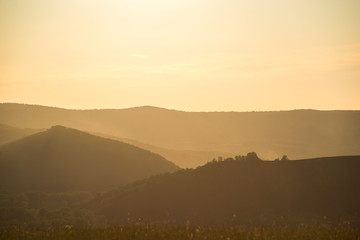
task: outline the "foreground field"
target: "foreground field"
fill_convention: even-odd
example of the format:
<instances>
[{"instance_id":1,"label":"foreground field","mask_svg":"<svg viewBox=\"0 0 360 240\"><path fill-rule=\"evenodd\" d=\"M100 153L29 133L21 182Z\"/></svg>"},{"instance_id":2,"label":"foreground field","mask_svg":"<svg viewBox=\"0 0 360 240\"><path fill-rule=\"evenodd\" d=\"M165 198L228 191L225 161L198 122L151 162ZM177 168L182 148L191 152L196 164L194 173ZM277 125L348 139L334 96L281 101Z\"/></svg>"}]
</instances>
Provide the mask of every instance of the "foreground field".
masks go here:
<instances>
[{"instance_id":1,"label":"foreground field","mask_svg":"<svg viewBox=\"0 0 360 240\"><path fill-rule=\"evenodd\" d=\"M73 240L85 239L89 240L93 239L130 240L138 239L139 240L158 240L185 239L198 240L202 239L211 240L228 240L235 239L258 240L272 239L281 240L286 240L290 239L295 240L323 240L335 240L339 239L344 240L360 240L360 227L351 226L347 222L340 225L334 226L321 224L289 226L244 226L221 228L223 227L183 227L179 228L146 226L132 226L101 228L77 229L70 226L66 226L56 229L34 229L18 228L4 229L0 230L0 239L18 239L37 240L41 239L64 240Z\"/></svg>"}]
</instances>

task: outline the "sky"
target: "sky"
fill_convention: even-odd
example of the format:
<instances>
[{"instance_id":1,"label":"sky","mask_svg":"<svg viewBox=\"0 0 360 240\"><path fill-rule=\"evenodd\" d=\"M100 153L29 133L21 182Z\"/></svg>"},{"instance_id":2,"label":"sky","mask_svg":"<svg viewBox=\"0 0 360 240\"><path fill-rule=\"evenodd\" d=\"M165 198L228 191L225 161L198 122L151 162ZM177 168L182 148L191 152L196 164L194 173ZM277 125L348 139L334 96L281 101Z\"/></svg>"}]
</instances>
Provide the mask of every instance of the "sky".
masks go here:
<instances>
[{"instance_id":1,"label":"sky","mask_svg":"<svg viewBox=\"0 0 360 240\"><path fill-rule=\"evenodd\" d=\"M123 108L147 105L190 111L261 111L298 109L343 110L360 110L360 0L304 0L300 1L282 0L86 0L0 0L0 102L14 102L45 105L76 109L109 108Z\"/></svg>"}]
</instances>

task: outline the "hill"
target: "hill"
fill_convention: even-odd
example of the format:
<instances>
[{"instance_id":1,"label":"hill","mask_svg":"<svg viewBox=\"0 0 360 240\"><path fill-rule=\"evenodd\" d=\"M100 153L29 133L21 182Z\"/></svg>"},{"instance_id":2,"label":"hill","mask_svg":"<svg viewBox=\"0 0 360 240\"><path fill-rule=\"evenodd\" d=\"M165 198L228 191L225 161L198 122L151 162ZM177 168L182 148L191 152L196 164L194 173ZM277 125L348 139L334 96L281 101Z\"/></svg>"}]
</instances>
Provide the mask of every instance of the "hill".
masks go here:
<instances>
[{"instance_id":1,"label":"hill","mask_svg":"<svg viewBox=\"0 0 360 240\"><path fill-rule=\"evenodd\" d=\"M156 174L175 171L179 169L176 165L168 161L161 156L125 143L120 142L95 136L73 129L67 128L60 126L55 126L48 130L4 145L0 147L0 189L15 191L31 190L55 192L74 191L103 191L147 177Z\"/></svg>"},{"instance_id":2,"label":"hill","mask_svg":"<svg viewBox=\"0 0 360 240\"><path fill-rule=\"evenodd\" d=\"M47 128L54 125L63 125L90 132L96 132L134 140L162 148L178 150L189 150L203 152L228 152L234 155L254 151L264 158L273 159L285 153L291 159L295 159L328 156L351 155L359 155L360 133L360 111L326 111L302 110L271 112L185 112L152 107L141 107L125 109L83 110L72 110L32 105L14 104L5 104L0 104L0 122L22 128Z\"/></svg>"},{"instance_id":3,"label":"hill","mask_svg":"<svg viewBox=\"0 0 360 240\"><path fill-rule=\"evenodd\" d=\"M27 129L22 129L9 126L4 124L0 124L0 145L13 141L17 140L21 138L25 137L38 132L43 131L41 130L33 129L25 128Z\"/></svg>"},{"instance_id":4,"label":"hill","mask_svg":"<svg viewBox=\"0 0 360 240\"><path fill-rule=\"evenodd\" d=\"M113 136L108 134L97 133L89 132L90 134L102 137L111 139L129 144L152 152L160 155L164 157L178 166L184 168L192 168L203 165L215 158L219 156L227 157L233 154L223 152L207 151L184 150L180 150L163 148L140 142L135 140ZM13 141L20 139L38 132L44 131L44 129L31 129L27 128L25 129L17 128L4 124L0 124L0 145Z\"/></svg>"},{"instance_id":5,"label":"hill","mask_svg":"<svg viewBox=\"0 0 360 240\"><path fill-rule=\"evenodd\" d=\"M94 201L91 206L98 214L106 216L111 223L125 223L134 220L143 219L141 221L183 223L189 221L195 224L223 224L261 222L285 219L284 222L304 222L326 218L330 221L344 219L360 220L360 160L360 156L351 156L347 157L333 157L303 160L287 161L263 161L255 159L235 160L228 160L210 163L194 170L184 170L171 174L154 177L120 189L106 193Z\"/></svg>"}]
</instances>

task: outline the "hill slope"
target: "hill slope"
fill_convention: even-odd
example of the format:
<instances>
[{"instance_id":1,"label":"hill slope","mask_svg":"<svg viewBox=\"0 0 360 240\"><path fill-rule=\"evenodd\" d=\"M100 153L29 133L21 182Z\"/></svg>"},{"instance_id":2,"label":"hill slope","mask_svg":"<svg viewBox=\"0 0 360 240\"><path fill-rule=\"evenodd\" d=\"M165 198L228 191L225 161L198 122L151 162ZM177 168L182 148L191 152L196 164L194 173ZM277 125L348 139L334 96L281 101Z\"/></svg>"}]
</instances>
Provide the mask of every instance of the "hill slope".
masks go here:
<instances>
[{"instance_id":1,"label":"hill slope","mask_svg":"<svg viewBox=\"0 0 360 240\"><path fill-rule=\"evenodd\" d=\"M26 128L28 129L22 129L9 126L4 124L0 124L0 145L13 141L17 140L19 139L30 135L42 131L40 130L32 129Z\"/></svg>"},{"instance_id":2,"label":"hill slope","mask_svg":"<svg viewBox=\"0 0 360 240\"><path fill-rule=\"evenodd\" d=\"M271 159L286 154L292 159L326 156L351 155L356 155L360 154L359 146L360 142L360 111L323 111L305 110L269 112L184 112L151 107L141 107L128 109L82 110L71 110L31 105L11 104L0 104L0 122L22 128L47 128L54 125L64 125L86 131L107 134L122 138L133 139L141 142L168 149L185 150L228 152L234 155L254 151L264 158Z\"/></svg>"},{"instance_id":3,"label":"hill slope","mask_svg":"<svg viewBox=\"0 0 360 240\"><path fill-rule=\"evenodd\" d=\"M273 162L257 160L228 160L221 162L210 163L194 170L184 170L171 174L151 178L128 187L121 188L103 195L96 200L91 207L100 214L104 214L112 223L126 223L129 219L142 219L146 221L171 221L179 223L183 223L189 220L197 224L223 224L264 220L270 221L284 217L288 221L302 222L322 218L326 216L330 219L337 219L353 217L360 221L360 156L352 157L337 157L303 160Z\"/></svg>"},{"instance_id":4,"label":"hill slope","mask_svg":"<svg viewBox=\"0 0 360 240\"><path fill-rule=\"evenodd\" d=\"M57 192L66 191L103 191L153 175L178 170L177 166L158 155L131 145L116 141L95 136L76 130L59 126L55 126L48 130L4 145L0 149L0 189L15 190L33 190Z\"/></svg>"}]
</instances>

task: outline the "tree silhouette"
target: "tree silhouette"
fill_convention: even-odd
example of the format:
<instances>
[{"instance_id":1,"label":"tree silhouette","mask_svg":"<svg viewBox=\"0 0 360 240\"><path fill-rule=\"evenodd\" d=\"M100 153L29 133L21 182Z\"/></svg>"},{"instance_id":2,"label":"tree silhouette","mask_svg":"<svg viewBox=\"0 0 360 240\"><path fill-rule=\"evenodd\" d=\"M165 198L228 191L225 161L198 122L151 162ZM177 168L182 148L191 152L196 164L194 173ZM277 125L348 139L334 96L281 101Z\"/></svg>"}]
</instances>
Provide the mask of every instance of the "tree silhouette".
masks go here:
<instances>
[{"instance_id":1,"label":"tree silhouette","mask_svg":"<svg viewBox=\"0 0 360 240\"><path fill-rule=\"evenodd\" d=\"M246 160L249 161L254 161L261 160L257 155L255 152L249 152L246 157Z\"/></svg>"}]
</instances>

